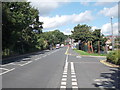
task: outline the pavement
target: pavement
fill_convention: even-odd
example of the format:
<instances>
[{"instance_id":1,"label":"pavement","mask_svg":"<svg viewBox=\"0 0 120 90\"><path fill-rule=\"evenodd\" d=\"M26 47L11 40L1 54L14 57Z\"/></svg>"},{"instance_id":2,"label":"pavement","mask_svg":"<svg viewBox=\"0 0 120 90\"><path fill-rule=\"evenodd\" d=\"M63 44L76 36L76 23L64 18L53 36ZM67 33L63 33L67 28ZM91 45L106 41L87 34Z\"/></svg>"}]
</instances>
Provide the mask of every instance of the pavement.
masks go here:
<instances>
[{"instance_id":1,"label":"pavement","mask_svg":"<svg viewBox=\"0 0 120 90\"><path fill-rule=\"evenodd\" d=\"M101 88L99 89L104 90L104 88L109 88L113 89L118 90L120 89L120 72L119 68L110 67L103 64L99 61L105 59L105 57L92 57L82 56L75 52L70 48L66 47L58 49L57 49L49 51L50 50L43 52L45 53L38 52L32 55L21 57L23 58L15 58L17 59L13 62L3 64L0 68L2 71L0 74L2 77L2 88L58 88L62 89L67 88L76 89L80 88L95 89ZM68 53L69 51L69 55Z\"/></svg>"}]
</instances>

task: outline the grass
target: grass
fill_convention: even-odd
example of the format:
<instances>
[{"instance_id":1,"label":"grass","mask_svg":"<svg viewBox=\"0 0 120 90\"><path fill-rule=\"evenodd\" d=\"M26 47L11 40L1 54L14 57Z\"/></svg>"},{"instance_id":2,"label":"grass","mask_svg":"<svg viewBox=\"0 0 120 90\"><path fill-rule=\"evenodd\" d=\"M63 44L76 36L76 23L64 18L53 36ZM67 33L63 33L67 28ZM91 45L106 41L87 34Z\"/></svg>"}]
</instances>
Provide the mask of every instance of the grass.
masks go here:
<instances>
[{"instance_id":1,"label":"grass","mask_svg":"<svg viewBox=\"0 0 120 90\"><path fill-rule=\"evenodd\" d=\"M94 53L90 53L80 50L74 49L74 51L75 51L81 55L85 55L98 56L106 56L108 54L102 54Z\"/></svg>"}]
</instances>

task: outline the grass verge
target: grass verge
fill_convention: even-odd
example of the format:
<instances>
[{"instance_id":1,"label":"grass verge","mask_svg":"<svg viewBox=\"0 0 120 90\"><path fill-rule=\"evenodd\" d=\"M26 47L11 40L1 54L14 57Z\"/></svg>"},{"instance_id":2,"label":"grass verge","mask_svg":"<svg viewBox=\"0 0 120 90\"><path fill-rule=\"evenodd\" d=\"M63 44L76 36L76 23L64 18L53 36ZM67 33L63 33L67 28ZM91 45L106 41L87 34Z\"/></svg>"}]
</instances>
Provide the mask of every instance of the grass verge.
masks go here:
<instances>
[{"instance_id":1,"label":"grass verge","mask_svg":"<svg viewBox=\"0 0 120 90\"><path fill-rule=\"evenodd\" d=\"M74 49L74 51L75 51L81 55L85 55L96 56L106 56L108 54L102 54L94 53L90 53L80 50Z\"/></svg>"}]
</instances>

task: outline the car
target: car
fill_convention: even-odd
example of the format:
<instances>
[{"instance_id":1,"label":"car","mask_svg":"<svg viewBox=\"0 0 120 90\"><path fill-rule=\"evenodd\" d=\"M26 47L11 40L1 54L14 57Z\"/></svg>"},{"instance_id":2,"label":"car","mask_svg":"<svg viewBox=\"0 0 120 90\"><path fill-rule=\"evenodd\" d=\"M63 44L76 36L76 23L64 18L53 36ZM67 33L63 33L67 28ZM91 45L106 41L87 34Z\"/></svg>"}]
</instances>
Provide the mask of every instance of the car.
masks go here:
<instances>
[{"instance_id":1,"label":"car","mask_svg":"<svg viewBox=\"0 0 120 90\"><path fill-rule=\"evenodd\" d=\"M60 44L56 44L56 49L59 49L60 48Z\"/></svg>"},{"instance_id":2,"label":"car","mask_svg":"<svg viewBox=\"0 0 120 90\"><path fill-rule=\"evenodd\" d=\"M64 47L64 44L61 44L61 47Z\"/></svg>"}]
</instances>

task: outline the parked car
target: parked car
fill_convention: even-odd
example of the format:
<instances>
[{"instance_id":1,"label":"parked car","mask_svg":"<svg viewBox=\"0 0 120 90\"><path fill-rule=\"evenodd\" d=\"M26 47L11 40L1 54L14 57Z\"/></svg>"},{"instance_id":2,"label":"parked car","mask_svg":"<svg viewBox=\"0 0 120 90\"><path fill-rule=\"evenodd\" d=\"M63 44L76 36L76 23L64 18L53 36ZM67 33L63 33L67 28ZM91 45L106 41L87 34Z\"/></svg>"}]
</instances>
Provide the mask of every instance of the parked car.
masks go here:
<instances>
[{"instance_id":1,"label":"parked car","mask_svg":"<svg viewBox=\"0 0 120 90\"><path fill-rule=\"evenodd\" d=\"M60 44L56 44L56 49L59 49L60 48Z\"/></svg>"},{"instance_id":2,"label":"parked car","mask_svg":"<svg viewBox=\"0 0 120 90\"><path fill-rule=\"evenodd\" d=\"M64 44L61 44L61 47L64 47Z\"/></svg>"}]
</instances>

